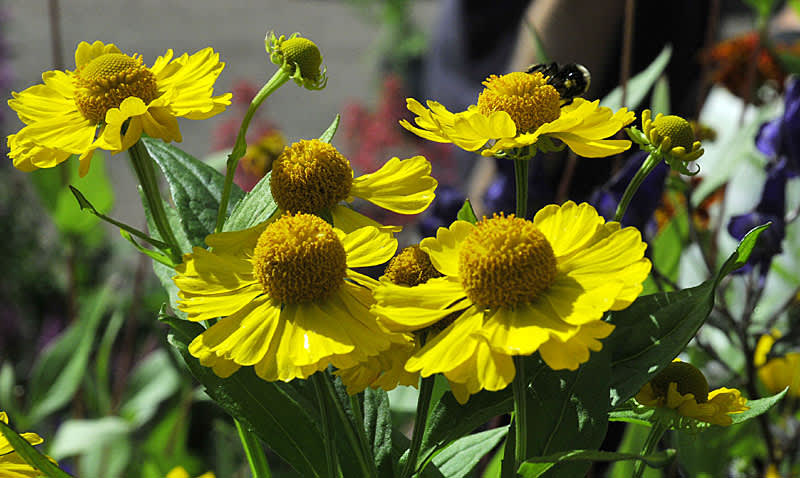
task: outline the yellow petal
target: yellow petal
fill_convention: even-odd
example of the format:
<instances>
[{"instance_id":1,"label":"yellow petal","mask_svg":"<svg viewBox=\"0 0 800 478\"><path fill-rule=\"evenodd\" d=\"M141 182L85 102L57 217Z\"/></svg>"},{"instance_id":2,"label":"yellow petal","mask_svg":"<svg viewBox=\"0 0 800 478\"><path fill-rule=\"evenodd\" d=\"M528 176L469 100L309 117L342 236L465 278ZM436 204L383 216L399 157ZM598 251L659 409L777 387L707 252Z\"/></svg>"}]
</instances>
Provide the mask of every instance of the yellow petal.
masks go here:
<instances>
[{"instance_id":1,"label":"yellow petal","mask_svg":"<svg viewBox=\"0 0 800 478\"><path fill-rule=\"evenodd\" d=\"M339 229L347 233L352 232L360 228L367 226L371 226L377 228L385 233L396 233L402 230L402 226L385 226L357 212L349 207L341 205L335 205L331 210L334 226Z\"/></svg>"},{"instance_id":2,"label":"yellow petal","mask_svg":"<svg viewBox=\"0 0 800 478\"><path fill-rule=\"evenodd\" d=\"M396 157L391 159L376 172L363 175L354 179L350 194L355 197L362 198L388 210L404 214L416 214L425 210L435 197L434 191L438 184L436 180L430 176L431 170L430 162L422 156L417 156L403 160Z\"/></svg>"},{"instance_id":3,"label":"yellow petal","mask_svg":"<svg viewBox=\"0 0 800 478\"><path fill-rule=\"evenodd\" d=\"M468 234L473 230L474 226L466 221L456 220L447 228L439 228L435 238L425 238L420 243L420 248L428 254L434 267L443 274L449 276L458 277L459 273L458 266L458 256L460 251L461 245Z\"/></svg>"},{"instance_id":4,"label":"yellow petal","mask_svg":"<svg viewBox=\"0 0 800 478\"><path fill-rule=\"evenodd\" d=\"M75 64L77 68L88 63L92 60L104 54L111 53L123 53L113 44L105 44L100 41L96 41L90 45L88 42L83 41L78 44L75 53Z\"/></svg>"},{"instance_id":5,"label":"yellow petal","mask_svg":"<svg viewBox=\"0 0 800 478\"><path fill-rule=\"evenodd\" d=\"M342 241L346 254L348 267L366 267L381 264L391 259L397 250L397 241L391 233L387 233L371 226L367 226L358 229L344 236Z\"/></svg>"},{"instance_id":6,"label":"yellow petal","mask_svg":"<svg viewBox=\"0 0 800 478\"><path fill-rule=\"evenodd\" d=\"M412 287L403 286L385 282L375 289L374 294L376 305L371 309L380 317L380 322L392 331L412 331L432 325L452 313L460 311L470 307L471 303L466 298L460 283L456 280L445 278L433 278L422 284Z\"/></svg>"},{"instance_id":7,"label":"yellow petal","mask_svg":"<svg viewBox=\"0 0 800 478\"><path fill-rule=\"evenodd\" d=\"M545 236L549 242L555 255L561 263L563 257L581 250L593 241L595 234L605 221L588 202L577 205L573 201L568 201L561 206L548 205L536 213L533 221L536 226Z\"/></svg>"}]
</instances>

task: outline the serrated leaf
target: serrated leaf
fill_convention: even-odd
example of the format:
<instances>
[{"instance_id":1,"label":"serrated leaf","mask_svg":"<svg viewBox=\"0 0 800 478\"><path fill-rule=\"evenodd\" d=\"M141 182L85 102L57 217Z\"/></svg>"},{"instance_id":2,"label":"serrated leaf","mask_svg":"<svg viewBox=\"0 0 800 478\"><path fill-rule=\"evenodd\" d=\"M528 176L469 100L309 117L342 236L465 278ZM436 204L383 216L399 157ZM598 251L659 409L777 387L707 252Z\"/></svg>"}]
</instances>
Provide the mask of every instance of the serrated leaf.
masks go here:
<instances>
[{"instance_id":1,"label":"serrated leaf","mask_svg":"<svg viewBox=\"0 0 800 478\"><path fill-rule=\"evenodd\" d=\"M364 420L363 424L368 445L370 446L379 477L391 478L395 476L392 457L392 420L388 397L384 390L375 390L371 388L367 388L364 393Z\"/></svg>"},{"instance_id":2,"label":"serrated leaf","mask_svg":"<svg viewBox=\"0 0 800 478\"><path fill-rule=\"evenodd\" d=\"M70 402L83 379L87 369L96 331L110 304L112 286L106 286L93 295L79 310L78 320L65 331L38 359L31 373L31 409L27 415L32 423L37 423L48 415Z\"/></svg>"},{"instance_id":3,"label":"serrated leaf","mask_svg":"<svg viewBox=\"0 0 800 478\"><path fill-rule=\"evenodd\" d=\"M338 113L331 124L322 134L318 140L322 141L326 143L331 143L332 140L338 128L340 121L340 116Z\"/></svg>"},{"instance_id":4,"label":"serrated leaf","mask_svg":"<svg viewBox=\"0 0 800 478\"><path fill-rule=\"evenodd\" d=\"M33 467L45 473L51 478L72 478L72 476L53 463L4 422L0 421L0 435L4 436L20 457L27 463Z\"/></svg>"},{"instance_id":5,"label":"serrated leaf","mask_svg":"<svg viewBox=\"0 0 800 478\"><path fill-rule=\"evenodd\" d=\"M151 157L163 172L169 186L171 194L183 228L192 246L204 246L205 237L214 231L220 200L224 185L224 176L219 172L208 165L179 149L158 139L142 137L141 140ZM234 184L231 189L229 206L227 213L231 212L236 203L244 197L244 192Z\"/></svg>"},{"instance_id":6,"label":"serrated leaf","mask_svg":"<svg viewBox=\"0 0 800 478\"><path fill-rule=\"evenodd\" d=\"M672 46L666 45L661 52L647 68L634 76L628 82L627 87L626 104L622 105L622 87L618 86L599 102L601 105L616 110L623 106L634 109L640 104L655 83L662 74L670 60L672 52Z\"/></svg>"},{"instance_id":7,"label":"serrated leaf","mask_svg":"<svg viewBox=\"0 0 800 478\"><path fill-rule=\"evenodd\" d=\"M626 401L639 391L642 386L681 352L696 333L713 309L715 289L720 280L729 273L745 264L760 234L767 226L761 226L749 232L715 276L699 286L678 291L641 296L627 309L611 312L607 319L617 327L604 344L604 349L610 350L612 355L611 405L616 406Z\"/></svg>"},{"instance_id":8,"label":"serrated leaf","mask_svg":"<svg viewBox=\"0 0 800 478\"><path fill-rule=\"evenodd\" d=\"M728 415L732 418L732 423L736 424L744 422L765 413L785 396L788 391L788 387L780 392L771 396L754 400L748 400L746 404L750 409L740 413Z\"/></svg>"},{"instance_id":9,"label":"serrated leaf","mask_svg":"<svg viewBox=\"0 0 800 478\"><path fill-rule=\"evenodd\" d=\"M472 224L476 224L478 220L470 201L467 198L464 203L460 209L457 214L457 219L466 221Z\"/></svg>"},{"instance_id":10,"label":"serrated leaf","mask_svg":"<svg viewBox=\"0 0 800 478\"><path fill-rule=\"evenodd\" d=\"M266 444L303 477L323 477L326 469L322 434L315 421L303 406L288 393L290 387L284 387L272 382L267 382L256 376L251 367L244 367L225 380L216 376L211 369L203 366L188 351L188 343L204 330L200 325L168 316L162 316L160 320L170 325L172 332L169 336L169 341L180 353L192 374L205 388L209 396L227 412L256 434Z\"/></svg>"}]
</instances>

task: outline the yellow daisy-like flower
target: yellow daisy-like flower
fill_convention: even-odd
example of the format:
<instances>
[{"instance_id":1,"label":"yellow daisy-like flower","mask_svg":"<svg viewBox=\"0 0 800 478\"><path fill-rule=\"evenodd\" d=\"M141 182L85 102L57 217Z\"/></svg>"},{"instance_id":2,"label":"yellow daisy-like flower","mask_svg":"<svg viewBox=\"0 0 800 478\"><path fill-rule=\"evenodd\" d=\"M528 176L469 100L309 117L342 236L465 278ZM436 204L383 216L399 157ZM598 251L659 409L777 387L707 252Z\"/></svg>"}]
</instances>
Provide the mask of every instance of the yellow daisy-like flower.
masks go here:
<instances>
[{"instance_id":1,"label":"yellow daisy-like flower","mask_svg":"<svg viewBox=\"0 0 800 478\"><path fill-rule=\"evenodd\" d=\"M557 149L550 140L558 139L578 155L586 157L605 157L627 150L631 144L628 140L606 140L635 119L634 113L622 108L615 113L608 108L599 106L599 101L591 102L578 97L565 106L555 88L547 83L542 73L513 72L502 76L492 75L484 81L485 88L479 97L477 105L472 105L465 111L453 113L435 101L427 101L428 109L413 98L407 99L407 108L417 115L414 126L405 119L399 123L409 131L431 141L454 144L468 151L480 151L483 156L497 156L526 147L532 147L523 157L530 157L539 149L546 151Z\"/></svg>"},{"instance_id":2,"label":"yellow daisy-like flower","mask_svg":"<svg viewBox=\"0 0 800 478\"><path fill-rule=\"evenodd\" d=\"M376 222L369 220L347 207L340 205L341 201L353 201L356 196L383 208L402 214L416 214L425 210L435 197L434 191L438 184L431 174L431 163L421 155L406 159L392 158L377 171L354 178L353 171L348 160L333 146L320 140L313 139L299 141L287 147L273 163L270 185L273 197L281 211L316 213L328 211L332 214L334 225L348 232L366 225L380 226Z\"/></svg>"},{"instance_id":3,"label":"yellow daisy-like flower","mask_svg":"<svg viewBox=\"0 0 800 478\"><path fill-rule=\"evenodd\" d=\"M789 386L788 395L793 397L800 398L800 352L790 352L780 357L766 358L773 344L782 335L777 330L773 330L770 334L761 336L754 352L754 363L758 368L758 375L767 390L771 393L777 393Z\"/></svg>"},{"instance_id":4,"label":"yellow daisy-like flower","mask_svg":"<svg viewBox=\"0 0 800 478\"><path fill-rule=\"evenodd\" d=\"M304 379L332 364L338 368L349 368L388 348L392 342L403 342L401 335L391 335L381 328L369 309L373 302L372 291L378 282L350 269L381 264L392 256L398 244L395 239L373 227L365 227L348 234L332 227L319 217L307 214L285 215L273 222L242 231L212 234L205 240L214 252L196 247L191 254L186 254L173 279L179 290L179 309L187 313L189 320L198 321L221 317L219 321L193 340L189 346L189 352L221 377L227 377L243 366L254 366L256 374L267 381Z\"/></svg>"},{"instance_id":5,"label":"yellow daisy-like flower","mask_svg":"<svg viewBox=\"0 0 800 478\"><path fill-rule=\"evenodd\" d=\"M649 407L674 410L677 414L675 426L680 426L686 419L724 426L729 426L732 422L730 414L740 413L749 409L746 405L747 400L741 396L740 390L725 388L721 388L711 391L703 374L696 368L690 364L676 360L669 365L646 384L642 388L635 397L640 404Z\"/></svg>"},{"instance_id":6,"label":"yellow daisy-like flower","mask_svg":"<svg viewBox=\"0 0 800 478\"><path fill-rule=\"evenodd\" d=\"M176 118L205 119L220 113L230 104L231 93L213 96L213 85L225 65L210 46L191 55L185 54L175 59L170 49L150 67L143 65L141 55L124 55L114 44L92 43L80 42L75 53L75 71L48 71L42 74L43 83L14 94L8 103L26 126L17 133L8 137L9 154L15 167L24 171L53 167L74 155L79 155L81 177L87 173L94 150L103 149L116 153L130 148L143 133L168 141L182 141Z\"/></svg>"},{"instance_id":7,"label":"yellow daisy-like flower","mask_svg":"<svg viewBox=\"0 0 800 478\"><path fill-rule=\"evenodd\" d=\"M174 468L168 472L165 478L191 478L188 472L182 467L179 466ZM198 478L215 478L215 474L209 471L197 477Z\"/></svg>"},{"instance_id":8,"label":"yellow daisy-like flower","mask_svg":"<svg viewBox=\"0 0 800 478\"><path fill-rule=\"evenodd\" d=\"M406 364L406 370L426 376L440 372L452 383L462 387L453 391L460 402L481 389L500 390L512 382L515 372L512 357L537 352L551 368L574 370L589 359L589 351L603 348L600 340L611 333L613 326L601 320L606 311L624 309L638 297L652 264L644 256L645 245L639 231L631 227L621 229L617 222L606 223L593 207L585 203L578 205L570 201L561 206L551 205L540 210L532 221L512 217L496 216L473 225L464 221L455 221L448 229L440 228L436 237L424 239L419 246L428 254L434 266L443 276L413 287L382 283L375 293L376 304L373 308L386 328L400 332L416 331L444 322L446 327L425 344Z\"/></svg>"},{"instance_id":9,"label":"yellow daisy-like flower","mask_svg":"<svg viewBox=\"0 0 800 478\"><path fill-rule=\"evenodd\" d=\"M45 476L44 474L27 463L14 449L4 435L0 434L0 477L9 478L31 478ZM37 445L43 442L43 439L38 435L34 433L22 433L21 436L32 445ZM3 423L8 424L8 415L4 412L0 411L0 419Z\"/></svg>"}]
</instances>

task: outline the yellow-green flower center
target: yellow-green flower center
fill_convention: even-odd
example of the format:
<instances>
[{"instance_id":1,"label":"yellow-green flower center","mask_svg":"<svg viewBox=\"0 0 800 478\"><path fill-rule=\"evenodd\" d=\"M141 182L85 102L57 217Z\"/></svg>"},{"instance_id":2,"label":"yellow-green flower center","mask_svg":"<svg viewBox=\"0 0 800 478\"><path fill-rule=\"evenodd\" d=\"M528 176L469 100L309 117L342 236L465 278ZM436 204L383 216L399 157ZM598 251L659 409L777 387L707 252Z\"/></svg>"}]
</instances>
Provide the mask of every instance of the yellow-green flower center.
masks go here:
<instances>
[{"instance_id":1,"label":"yellow-green flower center","mask_svg":"<svg viewBox=\"0 0 800 478\"><path fill-rule=\"evenodd\" d=\"M285 215L268 226L260 236L253 254L253 273L268 296L284 304L294 304L324 299L341 286L345 277L346 269L346 255L343 245L330 225L320 218L309 214Z\"/></svg>"},{"instance_id":2,"label":"yellow-green flower center","mask_svg":"<svg viewBox=\"0 0 800 478\"><path fill-rule=\"evenodd\" d=\"M318 212L329 209L337 203L347 198L352 185L353 175L349 161L330 144L314 139L299 141L286 148L273 163L270 184L273 197L280 209L292 212Z\"/></svg>"},{"instance_id":3,"label":"yellow-green flower center","mask_svg":"<svg viewBox=\"0 0 800 478\"><path fill-rule=\"evenodd\" d=\"M318 48L314 42L306 38L298 36L284 41L281 46L284 56L285 62L294 72L295 64L299 67L301 76L312 81L316 80L320 74L320 67L322 63L322 57Z\"/></svg>"},{"instance_id":4,"label":"yellow-green flower center","mask_svg":"<svg viewBox=\"0 0 800 478\"><path fill-rule=\"evenodd\" d=\"M696 403L702 403L707 402L708 398L709 388L708 384L703 374L695 367L690 364L683 362L672 362L663 370L652 379L650 383L656 395L666 397L668 389L670 383L676 383L678 392L683 395L690 393L694 396Z\"/></svg>"},{"instance_id":5,"label":"yellow-green flower center","mask_svg":"<svg viewBox=\"0 0 800 478\"><path fill-rule=\"evenodd\" d=\"M391 260L385 270L384 276L394 284L410 286L414 286L425 283L432 278L444 277L432 264L429 256L417 245L413 245L405 248L396 256Z\"/></svg>"},{"instance_id":6,"label":"yellow-green flower center","mask_svg":"<svg viewBox=\"0 0 800 478\"><path fill-rule=\"evenodd\" d=\"M556 260L550 243L532 222L512 216L507 217L495 215L491 220L484 218L464 240L459 258L459 275L466 294L473 303L486 308L513 307L518 304L532 301L543 291L549 288L555 279L557 273Z\"/></svg>"},{"instance_id":7,"label":"yellow-green flower center","mask_svg":"<svg viewBox=\"0 0 800 478\"><path fill-rule=\"evenodd\" d=\"M669 137L671 141L671 147L682 147L690 151L695 140L693 130L690 123L681 117L672 115L660 116L653 121L653 127L658 134L663 138Z\"/></svg>"},{"instance_id":8,"label":"yellow-green flower center","mask_svg":"<svg viewBox=\"0 0 800 478\"><path fill-rule=\"evenodd\" d=\"M483 115L488 115L496 111L504 111L510 115L516 126L518 133L525 133L534 131L542 125L556 120L560 114L560 95L554 87L546 83L545 77L539 72L531 74L520 72L514 72L501 76L491 75L482 84L486 87L481 93L478 100L478 109Z\"/></svg>"},{"instance_id":9,"label":"yellow-green flower center","mask_svg":"<svg viewBox=\"0 0 800 478\"><path fill-rule=\"evenodd\" d=\"M102 122L105 118L106 112L110 109L119 107L123 100L129 97L139 97L146 105L159 96L155 75L146 67L142 63L141 55L132 57L119 53L108 53L97 57L81 67L76 71L74 83L75 87L74 98L77 108L84 117L94 122Z\"/></svg>"}]
</instances>

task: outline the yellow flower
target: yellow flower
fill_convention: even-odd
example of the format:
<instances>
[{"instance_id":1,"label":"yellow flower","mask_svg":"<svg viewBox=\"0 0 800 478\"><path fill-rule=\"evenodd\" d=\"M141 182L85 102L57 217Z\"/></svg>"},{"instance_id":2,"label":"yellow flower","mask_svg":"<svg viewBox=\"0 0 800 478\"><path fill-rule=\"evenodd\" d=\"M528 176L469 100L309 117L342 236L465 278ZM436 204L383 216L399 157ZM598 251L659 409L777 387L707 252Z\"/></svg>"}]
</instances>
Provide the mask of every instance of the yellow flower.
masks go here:
<instances>
[{"instance_id":1,"label":"yellow flower","mask_svg":"<svg viewBox=\"0 0 800 478\"><path fill-rule=\"evenodd\" d=\"M377 171L354 178L350 163L334 146L316 139L299 141L287 147L274 162L270 179L272 195L281 211L319 213L330 210L335 226L349 232L365 225L380 226L375 222L338 203L361 198L383 208L402 214L416 214L425 210L435 197L434 191L438 183L430 174L431 166L426 158L418 156L403 160L392 158Z\"/></svg>"},{"instance_id":2,"label":"yellow flower","mask_svg":"<svg viewBox=\"0 0 800 478\"><path fill-rule=\"evenodd\" d=\"M755 352L754 362L758 369L758 375L767 390L771 393L777 393L789 386L788 395L800 398L800 352L790 352L781 357L766 358L776 339L781 337L780 331L774 330L768 335L763 335L758 341Z\"/></svg>"},{"instance_id":3,"label":"yellow flower","mask_svg":"<svg viewBox=\"0 0 800 478\"><path fill-rule=\"evenodd\" d=\"M661 152L676 160L685 162L697 160L705 152L701 147L701 142L695 139L695 133L690 123L681 116L657 114L656 118L651 121L651 110L643 110L642 117L642 128L645 135L653 146L660 148Z\"/></svg>"},{"instance_id":4,"label":"yellow flower","mask_svg":"<svg viewBox=\"0 0 800 478\"><path fill-rule=\"evenodd\" d=\"M176 118L181 117L196 120L209 118L223 111L230 103L231 93L213 97L213 86L224 65L210 46L191 55L186 54L174 59L170 49L149 68L143 65L141 55L125 55L114 45L97 41L92 44L81 42L75 52L75 71L49 71L42 74L43 83L11 95L15 98L7 102L26 126L17 133L8 137L9 154L15 167L24 171L53 167L75 154L79 156L81 177L87 173L94 150L103 149L116 153L130 148L143 133L168 141L182 141Z\"/></svg>"},{"instance_id":5,"label":"yellow flower","mask_svg":"<svg viewBox=\"0 0 800 478\"><path fill-rule=\"evenodd\" d=\"M689 423L701 422L723 426L729 426L732 422L730 414L740 413L749 409L746 405L747 401L737 389L720 388L709 392L709 388L705 378L699 370L690 364L676 360L658 374L639 391L635 398L642 405L649 407L674 410L677 415L673 424L678 427L689 419Z\"/></svg>"},{"instance_id":6,"label":"yellow flower","mask_svg":"<svg viewBox=\"0 0 800 478\"><path fill-rule=\"evenodd\" d=\"M537 352L551 368L574 370L589 359L589 351L603 348L600 340L611 333L613 326L601 320L606 311L623 309L635 301L652 266L643 256L646 246L639 231L632 227L621 229L619 223L607 222L588 204L577 205L570 201L561 206L551 205L540 210L532 221L512 217L496 216L473 225L464 221L455 221L448 229L440 228L435 238L425 238L420 245L442 276L413 287L409 287L382 282L375 292L376 304L373 308L386 328L400 332L418 331L439 324L442 329L407 361L406 370L426 376L441 372L450 382L457 399L462 402L481 389L500 390L512 382L515 372L512 357Z\"/></svg>"},{"instance_id":7,"label":"yellow flower","mask_svg":"<svg viewBox=\"0 0 800 478\"><path fill-rule=\"evenodd\" d=\"M254 366L256 374L267 381L304 379L332 364L338 368L351 367L388 348L391 342L403 342L401 335L391 335L379 326L369 309L373 301L371 292L378 282L350 269L381 264L392 256L398 244L395 239L373 227L365 227L348 234L334 228L318 217L308 214L284 215L273 222L242 231L213 234L205 239L213 252L195 246L192 254L186 254L173 280L179 289L179 309L187 313L189 320L198 321L222 317L219 321L193 340L189 346L189 352L221 377L229 376L241 366Z\"/></svg>"},{"instance_id":8,"label":"yellow flower","mask_svg":"<svg viewBox=\"0 0 800 478\"><path fill-rule=\"evenodd\" d=\"M167 473L166 478L190 478L189 473L182 467L179 466L174 468ZM215 474L209 471L197 477L198 478L215 478Z\"/></svg>"},{"instance_id":9,"label":"yellow flower","mask_svg":"<svg viewBox=\"0 0 800 478\"><path fill-rule=\"evenodd\" d=\"M484 81L485 88L479 97L477 105L472 105L465 111L453 113L435 101L427 101L428 109L413 98L407 99L408 109L417 115L414 126L406 120L399 121L404 128L428 140L445 143L452 143L468 151L480 150L483 156L499 156L529 146L531 150L523 154L513 153L511 157L530 157L539 149L549 151L558 149L551 140L558 139L578 155L586 157L605 157L627 150L630 146L630 140L606 140L635 119L634 113L622 108L615 113L608 108L599 106L599 101L591 102L578 97L565 106L558 93L540 72L533 73L513 72L502 76L492 75Z\"/></svg>"},{"instance_id":10,"label":"yellow flower","mask_svg":"<svg viewBox=\"0 0 800 478\"><path fill-rule=\"evenodd\" d=\"M45 476L44 474L27 463L13 448L4 435L0 434L0 477L17 478L29 478ZM43 439L35 433L22 433L21 436L32 445L37 445L43 442ZM8 424L8 415L4 412L0 411L0 419L3 423Z\"/></svg>"}]
</instances>

